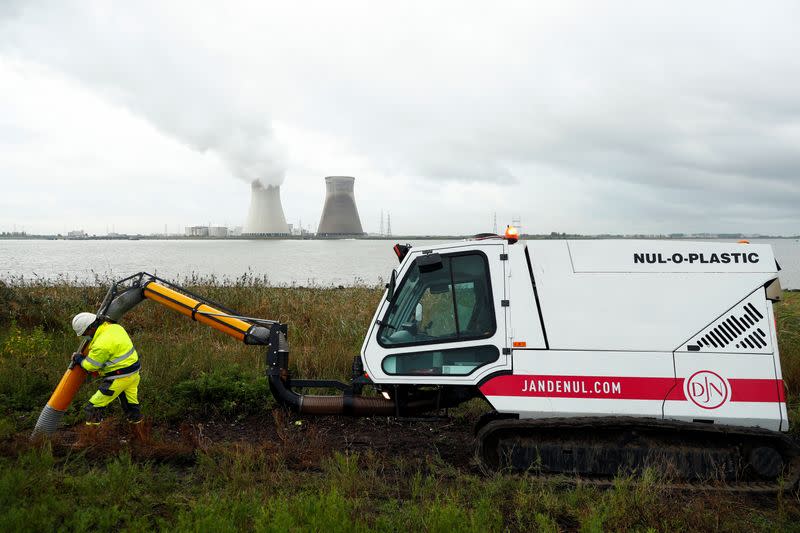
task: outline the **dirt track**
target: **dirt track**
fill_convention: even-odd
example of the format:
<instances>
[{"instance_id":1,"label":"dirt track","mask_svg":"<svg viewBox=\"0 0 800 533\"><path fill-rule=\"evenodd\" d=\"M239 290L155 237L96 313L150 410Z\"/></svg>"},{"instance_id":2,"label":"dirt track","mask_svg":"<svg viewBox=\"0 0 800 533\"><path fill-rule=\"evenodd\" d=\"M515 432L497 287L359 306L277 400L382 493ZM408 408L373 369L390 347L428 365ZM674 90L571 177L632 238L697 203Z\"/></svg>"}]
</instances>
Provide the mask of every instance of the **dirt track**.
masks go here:
<instances>
[{"instance_id":1,"label":"dirt track","mask_svg":"<svg viewBox=\"0 0 800 533\"><path fill-rule=\"evenodd\" d=\"M125 423L111 418L98 428L79 425L63 428L51 438L54 451L57 455L81 452L91 457L128 450L134 459L181 463L194 463L197 450L213 451L236 446L246 446L264 451L282 461L288 468L316 470L323 459L335 453L372 453L386 459L400 457L409 462L424 463L432 460L441 461L462 471L477 471L473 458L475 442L470 421L442 418L402 420L390 418L298 417L277 408L268 416L231 422L221 419L181 423L177 426L143 424L138 434ZM0 443L0 454L10 456L31 446L27 435L19 434L14 438Z\"/></svg>"}]
</instances>

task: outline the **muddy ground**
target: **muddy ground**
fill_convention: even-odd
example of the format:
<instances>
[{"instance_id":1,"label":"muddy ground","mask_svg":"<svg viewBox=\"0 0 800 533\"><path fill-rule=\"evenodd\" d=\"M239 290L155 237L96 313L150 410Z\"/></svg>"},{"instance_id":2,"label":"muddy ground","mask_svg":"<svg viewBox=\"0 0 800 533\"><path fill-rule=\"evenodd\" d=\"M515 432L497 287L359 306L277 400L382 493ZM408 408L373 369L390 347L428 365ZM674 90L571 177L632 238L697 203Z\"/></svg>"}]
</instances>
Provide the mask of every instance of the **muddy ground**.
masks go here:
<instances>
[{"instance_id":1,"label":"muddy ground","mask_svg":"<svg viewBox=\"0 0 800 533\"><path fill-rule=\"evenodd\" d=\"M208 451L245 446L265 451L290 469L317 470L322 460L338 452L344 454L372 454L377 458L389 461L401 457L407 462L420 464L443 463L466 473L478 473L479 469L474 459L475 440L472 421L441 417L402 420L389 418L300 417L281 409L275 409L269 415L236 421L217 419L201 421L185 421L176 425L154 425L146 419L140 426L133 426L116 418L110 418L100 426L86 426L82 424L62 428L49 439L56 455L80 452L89 457L98 457L127 450L134 459L189 465L195 461L197 451ZM0 443L0 454L11 457L33 445L27 434L19 434Z\"/></svg>"},{"instance_id":2,"label":"muddy ground","mask_svg":"<svg viewBox=\"0 0 800 533\"><path fill-rule=\"evenodd\" d=\"M481 476L481 470L475 457L476 440L474 430L477 419L441 416L410 419L387 418L303 417L284 409L276 408L264 415L235 420L220 418L184 421L178 424L153 424L147 418L142 424L133 426L117 417L108 418L101 426L87 426L82 423L62 428L50 437L31 440L28 434L17 434L13 438L0 440L0 456L13 457L43 442L49 442L55 456L66 458L79 454L87 459L105 459L120 452L127 453L136 461L170 464L180 468L190 468L197 463L200 454L205 453L212 457L227 454L238 454L244 449L250 457L256 456L290 471L314 473L323 471L325 461L338 453L344 455L359 454L386 468L380 468L388 481L399 473L396 465L399 461L415 470L440 473L451 468L451 475L473 474ZM759 507L773 507L774 501L770 494L748 494L749 502ZM674 492L691 495L694 490L673 489ZM596 480L598 488L609 487L607 483ZM560 482L572 487L568 479L561 478ZM800 494L794 490L792 498L800 498Z\"/></svg>"},{"instance_id":3,"label":"muddy ground","mask_svg":"<svg viewBox=\"0 0 800 533\"><path fill-rule=\"evenodd\" d=\"M345 455L357 454L375 469L381 482L396 488L398 493L408 492L407 474L416 471L446 478L456 483L471 475L483 476L474 455L476 442L474 431L475 420L463 417L436 417L415 419L323 417L302 417L278 407L265 415L240 420L210 419L200 421L187 420L175 425L153 424L147 419L138 427L116 418L110 418L97 428L79 424L63 428L56 434L40 442L49 442L55 456L65 461L103 461L119 453L128 453L134 461L173 465L179 471L191 472L204 456L216 462L232 457L240 457L290 472L312 476L325 473L325 463L337 453ZM741 494L715 490L709 492L680 489L665 489L664 506L681 505L699 498L734 509L744 504L758 512L773 513L776 507L775 496L768 494ZM0 440L0 456L13 457L40 444L25 434L18 434L11 438ZM573 487L577 480L549 478L562 488ZM788 496L790 501L800 500L800 494L793 490ZM567 530L575 529L577 525L565 522L560 525ZM606 490L610 485L603 483L595 486Z\"/></svg>"}]
</instances>

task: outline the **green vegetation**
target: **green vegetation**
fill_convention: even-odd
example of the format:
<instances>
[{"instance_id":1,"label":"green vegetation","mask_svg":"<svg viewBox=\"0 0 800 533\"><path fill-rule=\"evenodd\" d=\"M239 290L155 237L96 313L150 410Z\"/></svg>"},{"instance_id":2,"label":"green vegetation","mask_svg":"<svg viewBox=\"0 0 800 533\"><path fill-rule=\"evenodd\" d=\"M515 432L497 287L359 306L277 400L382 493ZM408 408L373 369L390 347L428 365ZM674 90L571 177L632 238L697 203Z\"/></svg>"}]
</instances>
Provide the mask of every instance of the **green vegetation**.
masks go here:
<instances>
[{"instance_id":1,"label":"green vegetation","mask_svg":"<svg viewBox=\"0 0 800 533\"><path fill-rule=\"evenodd\" d=\"M481 476L458 441L484 406L472 402L451 414L451 420L429 429L424 423L363 422L297 419L274 407L264 380L264 350L243 345L146 301L124 321L142 355L144 367L140 393L153 430L145 446L131 446L124 428L113 425L106 435L91 435L80 424L64 431L90 444L73 449L68 442L29 443L27 436L77 343L68 323L73 313L97 308L105 286L78 286L67 283L0 287L0 531L107 530L236 531L249 528L261 531L313 530L318 531L553 531L800 530L800 496L795 492L759 498L713 493L667 492L649 472L640 479L618 479L610 489L514 475ZM293 369L301 376L346 378L380 295L379 289L274 288L250 277L227 285L211 280L189 280L196 291L254 316L289 322ZM800 293L789 293L776 309L784 373L795 431L800 427ZM372 448L351 444L367 432L401 435L412 431L416 447L402 454L403 443ZM79 407L95 389L86 386L67 415L67 427L80 420ZM442 440L441 434L455 427L457 436ZM348 429L347 438L339 436L337 423Z\"/></svg>"},{"instance_id":2,"label":"green vegetation","mask_svg":"<svg viewBox=\"0 0 800 533\"><path fill-rule=\"evenodd\" d=\"M788 395L788 406L792 433L800 436L800 292L785 293L785 300L775 306L777 328L780 347L782 372Z\"/></svg>"},{"instance_id":3,"label":"green vegetation","mask_svg":"<svg viewBox=\"0 0 800 533\"><path fill-rule=\"evenodd\" d=\"M209 328L201 326L157 304L144 302L125 317L125 326L142 357L144 369L140 393L146 400L148 413L157 423L185 418L186 413L238 415L265 413L272 405L264 383L266 351L241 344ZM65 369L70 356L78 344L70 325L71 317L81 311L97 309L110 282L98 280L93 286L79 286L65 282L58 284L31 283L20 287L0 283L0 418L12 416L19 430L31 427ZM187 287L249 315L289 322L292 369L301 376L347 378L351 371L352 357L359 352L366 326L371 318L381 293L373 288L336 289L269 287L260 279L244 277L226 286L213 279L189 279ZM75 415L94 390L85 386L73 406Z\"/></svg>"}]
</instances>

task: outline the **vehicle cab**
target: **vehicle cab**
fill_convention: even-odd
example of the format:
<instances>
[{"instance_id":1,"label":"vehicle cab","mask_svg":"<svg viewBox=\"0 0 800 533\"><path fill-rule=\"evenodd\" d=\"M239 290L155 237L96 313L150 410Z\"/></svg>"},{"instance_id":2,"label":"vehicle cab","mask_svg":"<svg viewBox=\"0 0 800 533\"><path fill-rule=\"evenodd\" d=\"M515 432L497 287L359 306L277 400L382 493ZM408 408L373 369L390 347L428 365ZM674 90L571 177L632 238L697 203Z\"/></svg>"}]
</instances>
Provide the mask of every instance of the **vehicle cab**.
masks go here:
<instances>
[{"instance_id":1,"label":"vehicle cab","mask_svg":"<svg viewBox=\"0 0 800 533\"><path fill-rule=\"evenodd\" d=\"M510 341L507 328L508 316L507 272L508 242L502 238L496 237L438 245L415 247L407 251L398 268L394 271L366 336L361 355L367 375L376 383L475 385L488 375L511 368Z\"/></svg>"}]
</instances>

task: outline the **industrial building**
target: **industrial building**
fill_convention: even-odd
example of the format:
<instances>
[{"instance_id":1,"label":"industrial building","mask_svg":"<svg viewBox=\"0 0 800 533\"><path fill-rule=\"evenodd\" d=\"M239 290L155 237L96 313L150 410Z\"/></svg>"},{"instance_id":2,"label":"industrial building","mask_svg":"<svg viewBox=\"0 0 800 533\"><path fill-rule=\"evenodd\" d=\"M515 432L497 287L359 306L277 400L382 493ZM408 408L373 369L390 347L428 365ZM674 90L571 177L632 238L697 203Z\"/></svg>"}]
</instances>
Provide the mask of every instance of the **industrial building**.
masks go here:
<instances>
[{"instance_id":1,"label":"industrial building","mask_svg":"<svg viewBox=\"0 0 800 533\"><path fill-rule=\"evenodd\" d=\"M330 176L325 178L326 186L326 197L320 222L317 233L318 236L325 237L364 236L364 232L360 220L354 196L354 177L344 176Z\"/></svg>"},{"instance_id":2,"label":"industrial building","mask_svg":"<svg viewBox=\"0 0 800 533\"><path fill-rule=\"evenodd\" d=\"M258 181L253 181L251 188L251 202L246 221L242 233L246 235L264 236L281 235L289 235L290 231L285 218L280 197L280 187L275 185L264 186Z\"/></svg>"},{"instance_id":3,"label":"industrial building","mask_svg":"<svg viewBox=\"0 0 800 533\"><path fill-rule=\"evenodd\" d=\"M211 225L189 226L185 227L185 236L190 237L223 238L232 237L275 237L292 236L303 237L312 233L303 229L302 224L295 225L287 223L280 196L280 185L264 185L257 180L251 183L251 198L246 220L243 226L231 228ZM366 235L362 227L354 195L354 177L346 176L329 176L325 178L326 188L326 195L321 218L316 235L325 238L350 237L360 237Z\"/></svg>"},{"instance_id":4,"label":"industrial building","mask_svg":"<svg viewBox=\"0 0 800 533\"><path fill-rule=\"evenodd\" d=\"M185 235L193 237L209 237L209 226L187 226L185 229Z\"/></svg>"},{"instance_id":5,"label":"industrial building","mask_svg":"<svg viewBox=\"0 0 800 533\"><path fill-rule=\"evenodd\" d=\"M190 237L200 237L221 238L225 238L229 236L229 229L224 226L218 226L205 225L201 226L189 226L185 227L185 236Z\"/></svg>"}]
</instances>

